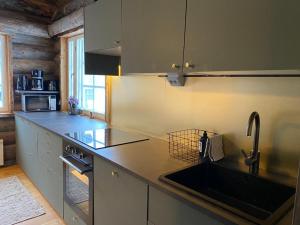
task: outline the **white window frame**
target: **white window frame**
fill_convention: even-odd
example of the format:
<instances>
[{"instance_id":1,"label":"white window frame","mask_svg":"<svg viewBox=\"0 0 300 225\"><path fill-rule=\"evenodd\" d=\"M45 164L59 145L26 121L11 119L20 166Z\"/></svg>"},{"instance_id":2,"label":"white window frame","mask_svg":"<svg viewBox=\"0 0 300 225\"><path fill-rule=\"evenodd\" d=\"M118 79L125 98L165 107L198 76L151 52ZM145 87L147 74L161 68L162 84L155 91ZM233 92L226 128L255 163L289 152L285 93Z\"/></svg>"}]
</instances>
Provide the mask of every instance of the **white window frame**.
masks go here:
<instances>
[{"instance_id":1,"label":"white window frame","mask_svg":"<svg viewBox=\"0 0 300 225\"><path fill-rule=\"evenodd\" d=\"M0 33L0 38L1 46L3 46L3 48L0 48L0 59L2 62L1 66L0 68L3 76L1 77L2 81L3 91L3 104L2 108L0 105L0 113L8 113L10 110L10 98L9 89L10 91L9 84L9 79L8 60L8 39L7 35L3 34Z\"/></svg>"},{"instance_id":2,"label":"white window frame","mask_svg":"<svg viewBox=\"0 0 300 225\"><path fill-rule=\"evenodd\" d=\"M73 56L73 73L71 76L73 76L73 85L71 82L70 77L70 73L69 68L70 68L69 63L69 50L70 52L69 45L69 41L74 41L76 44L76 40L85 36L82 34L72 36L67 38L67 47L68 55L67 53L68 59L67 58L68 64L68 79L67 90L68 96L70 95L70 91L71 87L73 91L73 96L78 96L77 89L77 85L78 83L76 73L77 75L76 69L77 71L77 61L75 56L77 55L76 51L77 49L75 45ZM83 114L89 116L92 114L94 118L106 121L106 122L110 122L110 97L111 81L109 77L105 77L105 87L101 86L98 87L100 88L104 88L105 90L105 114L94 112L88 110L82 109ZM99 86L95 86L83 85L85 87L91 87L96 88Z\"/></svg>"}]
</instances>

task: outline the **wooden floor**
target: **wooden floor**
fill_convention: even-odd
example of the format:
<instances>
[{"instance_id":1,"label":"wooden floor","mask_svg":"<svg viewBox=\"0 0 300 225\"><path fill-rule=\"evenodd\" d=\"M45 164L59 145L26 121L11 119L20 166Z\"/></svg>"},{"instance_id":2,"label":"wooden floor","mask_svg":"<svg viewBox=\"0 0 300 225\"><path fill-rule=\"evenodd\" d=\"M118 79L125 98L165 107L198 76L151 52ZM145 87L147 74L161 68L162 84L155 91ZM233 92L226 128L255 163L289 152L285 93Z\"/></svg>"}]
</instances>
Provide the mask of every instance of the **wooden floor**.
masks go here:
<instances>
[{"instance_id":1,"label":"wooden floor","mask_svg":"<svg viewBox=\"0 0 300 225\"><path fill-rule=\"evenodd\" d=\"M11 166L3 168L0 168L0 179L5 178L12 176L16 176L20 179L23 184L40 203L44 208L46 212L46 214L17 224L20 225L66 225L63 221L46 200L38 190L29 179L20 168L19 166L15 165L16 166Z\"/></svg>"}]
</instances>

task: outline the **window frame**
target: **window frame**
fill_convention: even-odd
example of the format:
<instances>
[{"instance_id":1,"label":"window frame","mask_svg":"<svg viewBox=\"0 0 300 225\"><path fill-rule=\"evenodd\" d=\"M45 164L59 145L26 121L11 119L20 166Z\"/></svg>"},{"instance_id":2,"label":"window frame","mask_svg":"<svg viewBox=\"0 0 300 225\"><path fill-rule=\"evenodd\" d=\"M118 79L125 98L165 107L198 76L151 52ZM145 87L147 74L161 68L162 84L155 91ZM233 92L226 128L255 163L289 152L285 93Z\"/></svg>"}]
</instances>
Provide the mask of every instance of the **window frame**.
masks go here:
<instances>
[{"instance_id":1,"label":"window frame","mask_svg":"<svg viewBox=\"0 0 300 225\"><path fill-rule=\"evenodd\" d=\"M105 76L105 88L104 86L105 92L105 114L94 112L88 111L90 110L81 109L83 115L88 116L98 119L105 121L109 123L110 123L110 117L111 113L110 109L111 105L111 78L107 76ZM84 33L79 33L81 34L72 35L74 36L71 35L65 38L66 44L67 49L66 47L67 52L66 56L67 56L66 60L67 68L67 80L66 87L67 95L69 98L70 88L70 74L69 67L70 69L69 60L69 50L70 52L69 45L69 41L75 41L80 38L84 38ZM72 88L73 90L73 95L78 96L77 93L77 86L78 82L77 81L77 76L74 76L76 73L77 68L77 64L76 55L77 48L75 46L73 56L73 82ZM86 87L89 85L82 85ZM93 88L97 86L92 86ZM100 87L103 88L103 86Z\"/></svg>"},{"instance_id":2,"label":"window frame","mask_svg":"<svg viewBox=\"0 0 300 225\"><path fill-rule=\"evenodd\" d=\"M1 114L5 113L9 113L11 112L11 108L10 101L11 103L11 98L10 89L11 91L10 84L10 77L9 62L10 58L9 49L9 36L5 35L7 34L0 33L0 42L2 42L4 47L3 50L1 47L0 50L0 59L4 58L3 59L4 61L3 66L2 70L3 78L2 76L3 96L3 105L4 106L0 107L0 112Z\"/></svg>"}]
</instances>

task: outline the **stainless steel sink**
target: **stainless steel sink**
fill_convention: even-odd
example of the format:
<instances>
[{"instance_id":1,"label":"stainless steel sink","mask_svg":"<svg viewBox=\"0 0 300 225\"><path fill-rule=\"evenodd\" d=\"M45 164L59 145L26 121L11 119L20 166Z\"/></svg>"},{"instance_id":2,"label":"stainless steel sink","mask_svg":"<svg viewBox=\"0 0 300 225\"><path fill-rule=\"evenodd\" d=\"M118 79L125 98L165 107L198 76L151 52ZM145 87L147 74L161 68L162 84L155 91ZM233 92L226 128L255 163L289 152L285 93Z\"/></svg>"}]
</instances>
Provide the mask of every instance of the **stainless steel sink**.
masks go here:
<instances>
[{"instance_id":1,"label":"stainless steel sink","mask_svg":"<svg viewBox=\"0 0 300 225\"><path fill-rule=\"evenodd\" d=\"M214 163L207 162L165 175L163 175L159 178L163 181L166 182L191 194L204 199L232 212L257 224L272 224L282 217L293 205L294 203L295 188L280 184L267 179L222 166Z\"/></svg>"}]
</instances>

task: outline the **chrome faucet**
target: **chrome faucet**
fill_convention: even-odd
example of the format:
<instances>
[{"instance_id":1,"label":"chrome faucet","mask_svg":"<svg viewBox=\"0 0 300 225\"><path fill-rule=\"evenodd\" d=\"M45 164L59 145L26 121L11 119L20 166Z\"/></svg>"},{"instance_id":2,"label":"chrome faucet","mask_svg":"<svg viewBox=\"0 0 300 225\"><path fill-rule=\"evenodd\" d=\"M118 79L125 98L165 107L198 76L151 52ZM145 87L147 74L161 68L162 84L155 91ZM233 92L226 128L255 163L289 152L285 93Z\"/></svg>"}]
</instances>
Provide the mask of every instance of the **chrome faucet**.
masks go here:
<instances>
[{"instance_id":1,"label":"chrome faucet","mask_svg":"<svg viewBox=\"0 0 300 225\"><path fill-rule=\"evenodd\" d=\"M249 165L249 172L255 175L257 175L259 171L260 153L258 149L259 144L260 124L260 117L258 113L257 112L253 112L250 116L249 118L247 132L247 136L251 136L252 132L252 130L254 119L255 121L255 126L256 126L255 130L255 134L253 144L253 149L250 153L249 156L243 149L242 152L245 158L245 163L248 167Z\"/></svg>"}]
</instances>

